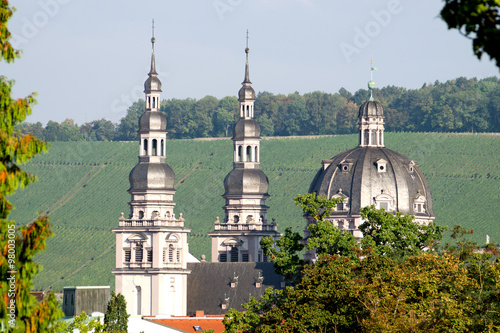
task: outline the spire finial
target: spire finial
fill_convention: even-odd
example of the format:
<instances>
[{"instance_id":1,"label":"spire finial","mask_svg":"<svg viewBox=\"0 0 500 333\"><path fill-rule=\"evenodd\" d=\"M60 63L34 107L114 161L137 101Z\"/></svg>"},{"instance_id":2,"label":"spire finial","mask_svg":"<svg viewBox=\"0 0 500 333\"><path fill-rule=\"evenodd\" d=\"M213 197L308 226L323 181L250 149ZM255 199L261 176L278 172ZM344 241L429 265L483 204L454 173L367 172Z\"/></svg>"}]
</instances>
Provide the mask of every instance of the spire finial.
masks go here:
<instances>
[{"instance_id":1,"label":"spire finial","mask_svg":"<svg viewBox=\"0 0 500 333\"><path fill-rule=\"evenodd\" d=\"M249 46L249 32L247 28L246 35L246 46L245 50L246 56L246 61L248 64L248 59L249 49L248 44Z\"/></svg>"},{"instance_id":2,"label":"spire finial","mask_svg":"<svg viewBox=\"0 0 500 333\"><path fill-rule=\"evenodd\" d=\"M149 75L157 75L155 67L155 63L154 48L155 39L154 35L155 29L155 23L153 18L152 20L152 36L151 40L152 46L151 65L151 69Z\"/></svg>"},{"instance_id":3,"label":"spire finial","mask_svg":"<svg viewBox=\"0 0 500 333\"><path fill-rule=\"evenodd\" d=\"M151 38L153 53L154 51L154 47L155 39L154 35L155 25L154 19L152 19L152 38Z\"/></svg>"},{"instance_id":4,"label":"spire finial","mask_svg":"<svg viewBox=\"0 0 500 333\"><path fill-rule=\"evenodd\" d=\"M371 55L370 60L370 80L368 83L368 87L370 91L370 101L373 101L373 90L375 86L375 82L373 80L373 71L378 69L374 67L373 66L373 58Z\"/></svg>"},{"instance_id":5,"label":"spire finial","mask_svg":"<svg viewBox=\"0 0 500 333\"><path fill-rule=\"evenodd\" d=\"M245 74L245 78L243 82L245 84L251 84L251 82L249 78L249 64L248 60L249 50L248 45L249 37L249 33L247 28L246 37L246 46L245 51L246 55Z\"/></svg>"}]
</instances>

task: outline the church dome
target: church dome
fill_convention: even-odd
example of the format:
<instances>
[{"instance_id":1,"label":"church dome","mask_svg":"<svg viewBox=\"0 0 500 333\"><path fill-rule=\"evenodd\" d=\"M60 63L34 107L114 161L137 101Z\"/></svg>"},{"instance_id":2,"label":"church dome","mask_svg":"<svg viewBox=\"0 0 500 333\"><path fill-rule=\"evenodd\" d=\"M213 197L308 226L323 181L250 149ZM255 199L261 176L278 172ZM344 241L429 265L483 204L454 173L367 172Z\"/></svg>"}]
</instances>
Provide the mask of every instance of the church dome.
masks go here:
<instances>
[{"instance_id":1,"label":"church dome","mask_svg":"<svg viewBox=\"0 0 500 333\"><path fill-rule=\"evenodd\" d=\"M267 177L262 170L258 169L252 169L236 168L231 171L224 179L224 185L225 191L224 195L237 195L246 194L267 195L268 193L269 182Z\"/></svg>"},{"instance_id":2,"label":"church dome","mask_svg":"<svg viewBox=\"0 0 500 333\"><path fill-rule=\"evenodd\" d=\"M427 219L434 217L431 194L427 181L415 162L392 150L382 147L358 147L335 156L330 160L323 161L323 166L317 173L310 187L309 193L315 192L319 195L325 195L329 198L342 196L346 198L344 202L344 212L333 212L332 216L339 214L358 215L361 208L371 205L393 212L409 213L421 218Z\"/></svg>"},{"instance_id":3,"label":"church dome","mask_svg":"<svg viewBox=\"0 0 500 333\"><path fill-rule=\"evenodd\" d=\"M161 81L155 76L149 76L147 80L145 81L144 86L145 92L156 91L160 91L161 93Z\"/></svg>"},{"instance_id":4,"label":"church dome","mask_svg":"<svg viewBox=\"0 0 500 333\"><path fill-rule=\"evenodd\" d=\"M142 191L145 190L174 190L174 183L175 175L170 166L164 163L139 163L131 170L129 177L130 186L129 191L138 190Z\"/></svg>"},{"instance_id":5,"label":"church dome","mask_svg":"<svg viewBox=\"0 0 500 333\"><path fill-rule=\"evenodd\" d=\"M383 117L383 106L377 101L367 101L360 106L359 111L359 117L371 117L369 116L378 117Z\"/></svg>"},{"instance_id":6,"label":"church dome","mask_svg":"<svg viewBox=\"0 0 500 333\"><path fill-rule=\"evenodd\" d=\"M142 114L139 120L139 132L152 131L166 131L167 122L166 118L161 112L157 111L147 111Z\"/></svg>"},{"instance_id":7,"label":"church dome","mask_svg":"<svg viewBox=\"0 0 500 333\"><path fill-rule=\"evenodd\" d=\"M252 86L244 84L242 88L240 88L238 95L240 101L247 100L255 100L256 98L255 90L254 90Z\"/></svg>"},{"instance_id":8,"label":"church dome","mask_svg":"<svg viewBox=\"0 0 500 333\"><path fill-rule=\"evenodd\" d=\"M233 140L240 140L244 138L260 138L260 125L253 119L246 119L242 118L237 121L234 127L233 132Z\"/></svg>"}]
</instances>

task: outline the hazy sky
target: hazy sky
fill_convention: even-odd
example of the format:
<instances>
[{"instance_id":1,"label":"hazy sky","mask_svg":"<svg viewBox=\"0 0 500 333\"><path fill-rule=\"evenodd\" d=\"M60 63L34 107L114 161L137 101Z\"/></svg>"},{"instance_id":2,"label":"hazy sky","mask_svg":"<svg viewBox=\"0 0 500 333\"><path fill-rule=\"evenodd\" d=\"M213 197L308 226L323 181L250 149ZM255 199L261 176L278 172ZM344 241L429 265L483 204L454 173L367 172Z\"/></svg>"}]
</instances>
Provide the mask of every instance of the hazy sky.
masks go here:
<instances>
[{"instance_id":1,"label":"hazy sky","mask_svg":"<svg viewBox=\"0 0 500 333\"><path fill-rule=\"evenodd\" d=\"M486 55L480 62L472 53L471 42L454 31L449 31L437 15L444 2L437 0L355 0L343 1L321 0L152 0L141 1L18 0L10 2L17 9L8 27L14 35L13 44L23 51L22 58L9 65L2 62L0 73L16 81L14 91L15 97L23 97L33 91L38 92L38 104L28 122L55 120L59 122L72 117L78 124L103 118L117 122L124 116L129 105L143 96L143 84L149 71L151 47L151 19L156 21L156 64L163 86L162 99L191 97L198 99L210 94L219 98L237 93L244 74L245 29L250 30L250 76L255 90L282 93L322 91L333 93L343 87L352 92L365 87L370 75L369 60L373 55L375 68L374 79L378 87L390 85L418 88L425 82L444 81L461 76L481 78L498 75L498 70Z\"/></svg>"}]
</instances>

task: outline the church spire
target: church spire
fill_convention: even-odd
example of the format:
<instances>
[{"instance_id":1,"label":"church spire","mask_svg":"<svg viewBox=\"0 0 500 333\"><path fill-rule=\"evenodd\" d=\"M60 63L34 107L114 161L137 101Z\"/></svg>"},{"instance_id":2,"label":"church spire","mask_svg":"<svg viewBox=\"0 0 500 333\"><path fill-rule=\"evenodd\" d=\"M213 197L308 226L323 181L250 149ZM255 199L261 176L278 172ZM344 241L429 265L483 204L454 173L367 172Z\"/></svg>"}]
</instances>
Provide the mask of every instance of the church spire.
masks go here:
<instances>
[{"instance_id":1,"label":"church spire","mask_svg":"<svg viewBox=\"0 0 500 333\"><path fill-rule=\"evenodd\" d=\"M246 59L245 72L245 76L244 80L242 84L251 84L251 82L249 78L249 60L248 62L249 55L249 51L250 51L248 46L249 34L248 30L247 29L246 44L245 52L246 54Z\"/></svg>"},{"instance_id":2,"label":"church spire","mask_svg":"<svg viewBox=\"0 0 500 333\"><path fill-rule=\"evenodd\" d=\"M151 67L150 71L148 75L151 77L152 76L156 76L158 75L156 71L155 64L154 44L155 43L154 30L155 29L154 22L154 18L152 21L152 36L151 40L152 46Z\"/></svg>"},{"instance_id":3,"label":"church spire","mask_svg":"<svg viewBox=\"0 0 500 333\"><path fill-rule=\"evenodd\" d=\"M221 222L218 217L214 224L215 230L209 233L212 238L212 261L225 262L257 262L268 261L259 243L262 237L270 236L276 239L280 236L275 223L269 223L267 216L268 207L265 202L269 196L268 192L269 182L267 177L260 167L260 126L254 118L254 104L256 95L249 78L248 51L248 30L247 32L245 78L238 94L240 117L234 126L232 139L234 147L233 169L227 175L224 180L225 192L223 196L226 202L224 209L224 217Z\"/></svg>"},{"instance_id":4,"label":"church spire","mask_svg":"<svg viewBox=\"0 0 500 333\"><path fill-rule=\"evenodd\" d=\"M248 57L249 53L248 42L249 37L248 36L248 31L247 29L246 44L245 52L246 54L245 73L245 77L243 83L242 81L242 86L238 94L238 99L240 103L240 119L252 119L254 116L254 103L256 96L254 89L252 87L252 83L249 78L249 64Z\"/></svg>"}]
</instances>

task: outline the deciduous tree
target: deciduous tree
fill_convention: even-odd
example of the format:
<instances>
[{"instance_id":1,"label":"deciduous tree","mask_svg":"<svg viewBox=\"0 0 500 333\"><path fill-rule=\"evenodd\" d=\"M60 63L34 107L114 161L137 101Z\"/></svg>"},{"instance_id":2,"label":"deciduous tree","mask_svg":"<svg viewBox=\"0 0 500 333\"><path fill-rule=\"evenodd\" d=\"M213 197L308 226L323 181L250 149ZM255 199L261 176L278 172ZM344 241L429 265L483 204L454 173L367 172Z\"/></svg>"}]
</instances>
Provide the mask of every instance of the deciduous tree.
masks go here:
<instances>
[{"instance_id":1,"label":"deciduous tree","mask_svg":"<svg viewBox=\"0 0 500 333\"><path fill-rule=\"evenodd\" d=\"M47 148L45 143L37 139L32 135L24 135L15 130L15 126L21 123L31 111L31 105L36 102L33 95L18 99L12 99L11 94L12 82L1 76L0 81L0 221L0 323L9 332L45 332L53 330L53 324L62 314L58 307L55 296L51 293L38 304L30 292L33 286L32 280L41 268L34 261L34 256L44 249L46 240L51 234L47 217L39 217L36 221L25 226L17 227L15 222L8 219L10 211L14 208L6 197L12 194L20 187L26 186L35 180L34 176L21 169L20 165ZM7 0L1 0L0 5L0 44L1 50L0 61L12 62L19 55L19 51L14 50L9 42L10 34L7 28L7 24L13 12Z\"/></svg>"}]
</instances>

